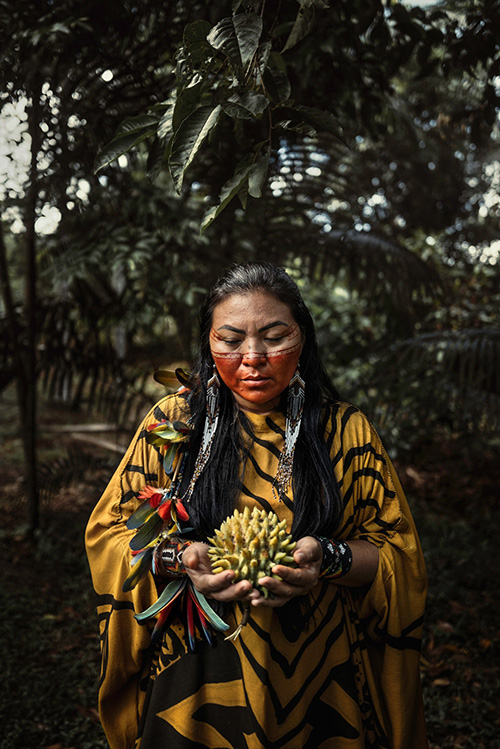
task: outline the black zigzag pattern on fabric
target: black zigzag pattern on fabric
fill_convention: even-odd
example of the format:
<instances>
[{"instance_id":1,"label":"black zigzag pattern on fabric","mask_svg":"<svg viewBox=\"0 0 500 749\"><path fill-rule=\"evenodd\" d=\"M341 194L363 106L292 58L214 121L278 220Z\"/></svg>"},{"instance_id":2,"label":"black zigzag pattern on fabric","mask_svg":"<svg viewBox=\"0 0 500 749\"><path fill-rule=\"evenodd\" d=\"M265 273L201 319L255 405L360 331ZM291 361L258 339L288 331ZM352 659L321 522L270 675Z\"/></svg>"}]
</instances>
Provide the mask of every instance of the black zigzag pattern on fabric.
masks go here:
<instances>
[{"instance_id":1,"label":"black zigzag pattern on fabric","mask_svg":"<svg viewBox=\"0 0 500 749\"><path fill-rule=\"evenodd\" d=\"M254 722L256 735L264 748L269 749L279 749L290 744L294 737L301 733L312 720L319 721L319 725L323 726L327 731L326 738L358 738L360 733L335 710L321 702L318 696L311 703L308 713L291 729L278 740L271 741L255 718ZM325 690L333 682L341 684L343 689L346 682L352 682L352 677L350 663L346 662L331 669L326 680L319 689L319 694L323 694ZM288 717L288 709L277 721L278 725ZM318 743L311 744L309 740L306 746L310 749L317 749ZM346 693L354 696L354 690L349 688ZM330 719L327 723L324 719L326 713ZM247 701L250 702L247 693ZM317 708L315 702L319 702ZM319 716L314 714L319 712Z\"/></svg>"},{"instance_id":2,"label":"black zigzag pattern on fabric","mask_svg":"<svg viewBox=\"0 0 500 749\"><path fill-rule=\"evenodd\" d=\"M154 473L146 473L143 466L140 465L128 464L125 469L126 472L137 473L143 475L145 480L150 482L158 480L158 474Z\"/></svg>"},{"instance_id":3,"label":"black zigzag pattern on fabric","mask_svg":"<svg viewBox=\"0 0 500 749\"><path fill-rule=\"evenodd\" d=\"M105 678L109 657L108 639L109 621L113 612L119 610L129 610L134 611L133 603L129 601L119 601L110 594L97 594L97 607L106 606L107 610L103 612L98 612L98 620L99 624L104 621L104 627L100 637L102 645L101 658L101 673L98 685L99 689Z\"/></svg>"},{"instance_id":4,"label":"black zigzag pattern on fabric","mask_svg":"<svg viewBox=\"0 0 500 749\"><path fill-rule=\"evenodd\" d=\"M371 467L365 467L353 472L352 481L349 487L346 489L344 497L344 504L346 505L350 499L351 495L353 494L356 482L361 478L371 477L372 478L383 486L385 495L389 498L394 498L396 493L386 487L382 474L377 470Z\"/></svg>"},{"instance_id":5,"label":"black zigzag pattern on fabric","mask_svg":"<svg viewBox=\"0 0 500 749\"><path fill-rule=\"evenodd\" d=\"M255 443L267 449L268 450L279 459L281 452L273 443L268 440L260 438L258 435L252 432L243 424L245 431L252 439Z\"/></svg>"},{"instance_id":6,"label":"black zigzag pattern on fabric","mask_svg":"<svg viewBox=\"0 0 500 749\"><path fill-rule=\"evenodd\" d=\"M291 662L285 657L279 648L275 647L271 635L259 627L251 617L247 626L252 628L262 641L266 643L273 661L280 668L287 679L292 677L302 658L309 648L321 634L324 628L330 626L332 618L339 603L339 595L337 594L331 601L327 609L323 614L321 620L304 643ZM282 628L283 634L286 634L284 626Z\"/></svg>"},{"instance_id":7,"label":"black zigzag pattern on fabric","mask_svg":"<svg viewBox=\"0 0 500 749\"><path fill-rule=\"evenodd\" d=\"M254 469L257 475L261 478L265 480L269 483L272 484L274 477L271 475L263 471L260 467L254 456L249 452L248 458Z\"/></svg>"},{"instance_id":8,"label":"black zigzag pattern on fabric","mask_svg":"<svg viewBox=\"0 0 500 749\"><path fill-rule=\"evenodd\" d=\"M239 483L239 488L242 493L249 497L253 499L264 509L268 512L272 511L271 510L271 506L269 502L263 498L257 495L252 492L243 484Z\"/></svg>"},{"instance_id":9,"label":"black zigzag pattern on fabric","mask_svg":"<svg viewBox=\"0 0 500 749\"><path fill-rule=\"evenodd\" d=\"M283 429L272 420L271 417L266 417L266 423L269 428L277 434L284 438L285 437L285 433Z\"/></svg>"},{"instance_id":10,"label":"black zigzag pattern on fabric","mask_svg":"<svg viewBox=\"0 0 500 749\"><path fill-rule=\"evenodd\" d=\"M270 699L273 706L275 716L278 725L284 722L291 710L293 710L304 696L310 684L316 680L322 668L329 651L333 647L335 642L342 634L344 627L342 620L336 627L331 630L324 644L323 656L314 661L316 665L310 672L308 676L301 684L297 684L297 691L293 697L284 704L282 704L280 695L277 692L272 683L269 671L262 667L247 647L242 643L243 652L256 676L267 690Z\"/></svg>"},{"instance_id":11,"label":"black zigzag pattern on fabric","mask_svg":"<svg viewBox=\"0 0 500 749\"><path fill-rule=\"evenodd\" d=\"M380 462L385 466L385 460L382 454L377 452L374 447L371 443L366 443L365 445L353 447L349 449L344 457L344 461L343 468L344 474L346 473L355 457L356 457L370 453Z\"/></svg>"},{"instance_id":12,"label":"black zigzag pattern on fabric","mask_svg":"<svg viewBox=\"0 0 500 749\"><path fill-rule=\"evenodd\" d=\"M385 642L393 648L398 650L411 649L420 652L421 648L421 637L409 636L409 633L422 626L423 622L423 616L420 616L409 625L403 629L400 635L394 635L389 633L385 627L383 628L376 625L374 629L375 634L383 638Z\"/></svg>"}]
</instances>

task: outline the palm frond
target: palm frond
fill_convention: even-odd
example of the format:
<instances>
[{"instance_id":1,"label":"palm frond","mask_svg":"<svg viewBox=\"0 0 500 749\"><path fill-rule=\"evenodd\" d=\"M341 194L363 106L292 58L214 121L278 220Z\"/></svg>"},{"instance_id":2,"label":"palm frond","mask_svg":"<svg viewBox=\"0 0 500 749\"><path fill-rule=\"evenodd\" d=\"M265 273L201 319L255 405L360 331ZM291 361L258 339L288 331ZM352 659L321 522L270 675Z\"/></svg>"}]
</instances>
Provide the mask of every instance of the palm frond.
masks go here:
<instances>
[{"instance_id":1,"label":"palm frond","mask_svg":"<svg viewBox=\"0 0 500 749\"><path fill-rule=\"evenodd\" d=\"M446 422L453 428L466 431L497 432L500 428L500 329L468 329L427 333L393 345L373 362L375 372L380 374L371 384L386 395L387 414L413 409L424 419Z\"/></svg>"},{"instance_id":2,"label":"palm frond","mask_svg":"<svg viewBox=\"0 0 500 749\"><path fill-rule=\"evenodd\" d=\"M111 475L119 463L120 456L107 457L100 457L76 448L68 448L67 454L50 461L45 462L39 465L38 472L39 488L42 501L48 502L61 491L65 488L77 482L85 482L98 486L98 491L104 488Z\"/></svg>"}]
</instances>

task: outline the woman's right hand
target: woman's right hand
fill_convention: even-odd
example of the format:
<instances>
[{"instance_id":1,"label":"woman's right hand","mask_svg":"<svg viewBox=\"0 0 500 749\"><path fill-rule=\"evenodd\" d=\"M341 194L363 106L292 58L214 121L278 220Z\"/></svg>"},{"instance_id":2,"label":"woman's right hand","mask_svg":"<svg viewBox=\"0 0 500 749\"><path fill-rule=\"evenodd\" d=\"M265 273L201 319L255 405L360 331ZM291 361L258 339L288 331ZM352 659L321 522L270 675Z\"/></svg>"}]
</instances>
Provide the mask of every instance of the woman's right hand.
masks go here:
<instances>
[{"instance_id":1,"label":"woman's right hand","mask_svg":"<svg viewBox=\"0 0 500 749\"><path fill-rule=\"evenodd\" d=\"M182 553L182 562L196 590L208 598L212 598L221 601L235 601L248 600L248 596L252 588L251 584L247 579L233 584L235 572L230 570L212 574L207 544L196 542L188 546Z\"/></svg>"}]
</instances>

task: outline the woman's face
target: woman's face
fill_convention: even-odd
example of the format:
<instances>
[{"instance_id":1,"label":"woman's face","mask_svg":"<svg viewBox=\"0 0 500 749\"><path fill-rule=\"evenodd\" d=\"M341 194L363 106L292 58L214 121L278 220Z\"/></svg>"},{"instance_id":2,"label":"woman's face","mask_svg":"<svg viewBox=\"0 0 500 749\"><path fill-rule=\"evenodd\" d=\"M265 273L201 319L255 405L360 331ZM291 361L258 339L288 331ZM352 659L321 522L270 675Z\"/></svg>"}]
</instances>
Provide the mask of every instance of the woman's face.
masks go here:
<instances>
[{"instance_id":1,"label":"woman's face","mask_svg":"<svg viewBox=\"0 0 500 749\"><path fill-rule=\"evenodd\" d=\"M210 336L210 349L220 377L233 393L240 406L245 409L264 413L276 407L297 366L304 342L304 338L288 306L265 291L253 291L244 293L236 293L226 298L214 308Z\"/></svg>"}]
</instances>

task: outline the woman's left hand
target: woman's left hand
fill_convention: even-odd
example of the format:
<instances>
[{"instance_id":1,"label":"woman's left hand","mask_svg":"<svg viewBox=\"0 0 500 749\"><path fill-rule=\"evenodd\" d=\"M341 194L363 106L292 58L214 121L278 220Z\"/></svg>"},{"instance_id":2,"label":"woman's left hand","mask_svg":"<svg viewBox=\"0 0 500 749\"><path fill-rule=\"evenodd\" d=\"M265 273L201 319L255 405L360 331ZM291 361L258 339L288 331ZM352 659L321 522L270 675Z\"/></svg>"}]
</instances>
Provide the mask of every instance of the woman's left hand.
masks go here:
<instances>
[{"instance_id":1,"label":"woman's left hand","mask_svg":"<svg viewBox=\"0 0 500 749\"><path fill-rule=\"evenodd\" d=\"M322 560L322 548L318 541L310 535L299 539L293 554L297 567L293 568L280 565L273 567L272 572L282 578L281 580L270 577L263 577L258 580L259 585L266 588L272 596L266 599L256 588L249 593L249 600L253 606L281 607L294 597L306 595L317 583Z\"/></svg>"}]
</instances>

